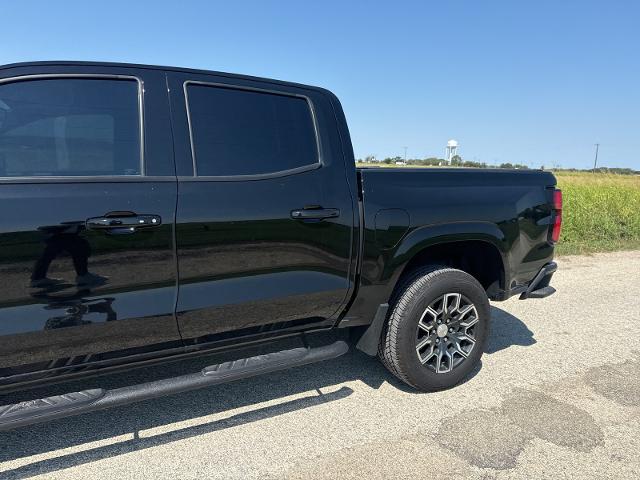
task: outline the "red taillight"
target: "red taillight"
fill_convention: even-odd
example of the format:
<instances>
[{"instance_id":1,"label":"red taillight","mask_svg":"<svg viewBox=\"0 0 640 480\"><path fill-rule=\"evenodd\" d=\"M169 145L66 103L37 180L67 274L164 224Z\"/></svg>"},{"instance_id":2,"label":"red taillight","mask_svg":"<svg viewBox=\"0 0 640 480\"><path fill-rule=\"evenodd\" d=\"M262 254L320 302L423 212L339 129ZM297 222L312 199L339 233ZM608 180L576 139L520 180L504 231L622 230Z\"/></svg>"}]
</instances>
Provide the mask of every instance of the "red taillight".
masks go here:
<instances>
[{"instance_id":1,"label":"red taillight","mask_svg":"<svg viewBox=\"0 0 640 480\"><path fill-rule=\"evenodd\" d=\"M551 242L557 243L560 237L562 221L562 191L556 188L553 193L553 198L554 218L551 231L550 238Z\"/></svg>"},{"instance_id":2,"label":"red taillight","mask_svg":"<svg viewBox=\"0 0 640 480\"><path fill-rule=\"evenodd\" d=\"M555 189L553 193L553 205L555 210L561 211L562 209L562 191L559 189Z\"/></svg>"}]
</instances>

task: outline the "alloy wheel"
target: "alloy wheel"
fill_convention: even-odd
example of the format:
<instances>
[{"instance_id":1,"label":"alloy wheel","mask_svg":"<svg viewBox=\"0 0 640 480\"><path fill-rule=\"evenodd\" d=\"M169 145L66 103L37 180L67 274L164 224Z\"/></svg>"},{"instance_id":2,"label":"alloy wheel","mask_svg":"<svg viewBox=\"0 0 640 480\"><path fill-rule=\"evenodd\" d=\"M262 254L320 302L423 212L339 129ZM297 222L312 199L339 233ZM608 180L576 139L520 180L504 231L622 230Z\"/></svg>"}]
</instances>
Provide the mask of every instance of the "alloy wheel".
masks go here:
<instances>
[{"instance_id":1,"label":"alloy wheel","mask_svg":"<svg viewBox=\"0 0 640 480\"><path fill-rule=\"evenodd\" d=\"M479 321L479 317L475 305L463 295L458 293L446 293L435 300L425 309L418 323L416 335L416 353L421 363L428 368L437 373L442 374L450 372L462 363L470 354L476 343L475 329Z\"/></svg>"}]
</instances>

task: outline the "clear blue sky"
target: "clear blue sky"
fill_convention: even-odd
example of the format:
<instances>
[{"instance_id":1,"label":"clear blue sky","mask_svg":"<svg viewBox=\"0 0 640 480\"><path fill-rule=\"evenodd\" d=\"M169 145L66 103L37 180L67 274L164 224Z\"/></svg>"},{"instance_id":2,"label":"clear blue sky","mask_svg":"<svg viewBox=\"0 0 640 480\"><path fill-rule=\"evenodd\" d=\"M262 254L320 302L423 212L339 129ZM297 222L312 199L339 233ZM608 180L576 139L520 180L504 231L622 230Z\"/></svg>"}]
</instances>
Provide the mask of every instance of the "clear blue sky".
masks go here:
<instances>
[{"instance_id":1,"label":"clear blue sky","mask_svg":"<svg viewBox=\"0 0 640 480\"><path fill-rule=\"evenodd\" d=\"M640 168L640 1L442 1L207 1L58 1L4 0L0 8L2 23L0 42L0 64L32 60L63 59L118 61L173 65L250 74L319 85L331 89L340 97L347 116L357 157L403 155L403 146L408 146L408 157L441 156L448 138L458 139L464 159L492 162L507 162L589 168L593 160L594 143L600 142L600 165Z\"/></svg>"}]
</instances>

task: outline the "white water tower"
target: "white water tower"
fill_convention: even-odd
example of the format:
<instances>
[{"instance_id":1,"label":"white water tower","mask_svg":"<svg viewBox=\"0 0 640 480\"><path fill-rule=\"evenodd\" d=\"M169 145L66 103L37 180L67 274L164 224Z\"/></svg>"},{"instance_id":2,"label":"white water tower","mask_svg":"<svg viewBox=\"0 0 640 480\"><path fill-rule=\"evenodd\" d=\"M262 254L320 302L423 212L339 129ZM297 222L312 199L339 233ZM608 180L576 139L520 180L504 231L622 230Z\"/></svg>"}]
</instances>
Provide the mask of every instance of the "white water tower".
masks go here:
<instances>
[{"instance_id":1,"label":"white water tower","mask_svg":"<svg viewBox=\"0 0 640 480\"><path fill-rule=\"evenodd\" d=\"M452 139L447 142L446 150L446 154L445 157L448 163L450 164L453 157L457 155L458 142L456 140Z\"/></svg>"}]
</instances>

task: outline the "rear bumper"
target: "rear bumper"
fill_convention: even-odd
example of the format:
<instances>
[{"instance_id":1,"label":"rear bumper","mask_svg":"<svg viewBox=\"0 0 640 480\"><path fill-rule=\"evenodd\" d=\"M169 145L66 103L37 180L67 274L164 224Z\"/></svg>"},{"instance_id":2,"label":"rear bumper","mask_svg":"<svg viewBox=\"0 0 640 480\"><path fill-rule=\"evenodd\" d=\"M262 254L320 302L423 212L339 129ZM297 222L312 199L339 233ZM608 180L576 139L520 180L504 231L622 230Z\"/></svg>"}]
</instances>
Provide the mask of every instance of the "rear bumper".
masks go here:
<instances>
[{"instance_id":1,"label":"rear bumper","mask_svg":"<svg viewBox=\"0 0 640 480\"><path fill-rule=\"evenodd\" d=\"M521 293L520 298L521 300L531 298L544 298L553 294L556 290L550 286L550 282L553 275L557 269L557 264L554 262L550 262L542 267L531 282L525 291Z\"/></svg>"}]
</instances>

